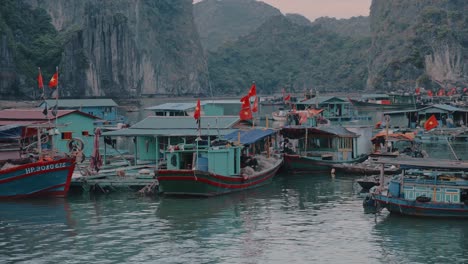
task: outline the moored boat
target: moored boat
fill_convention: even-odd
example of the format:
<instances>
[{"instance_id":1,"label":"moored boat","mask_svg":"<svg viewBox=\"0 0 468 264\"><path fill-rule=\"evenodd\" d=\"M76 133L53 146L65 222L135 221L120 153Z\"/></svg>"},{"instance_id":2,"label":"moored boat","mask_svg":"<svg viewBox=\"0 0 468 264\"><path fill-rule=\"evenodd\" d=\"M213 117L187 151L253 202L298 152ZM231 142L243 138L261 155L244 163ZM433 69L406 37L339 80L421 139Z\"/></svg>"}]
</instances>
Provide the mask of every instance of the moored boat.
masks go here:
<instances>
[{"instance_id":1,"label":"moored boat","mask_svg":"<svg viewBox=\"0 0 468 264\"><path fill-rule=\"evenodd\" d=\"M391 179L388 186L381 186L377 187L372 191L365 204L371 205L373 204L381 208L385 208L392 213L413 216L438 217L446 217L463 218L468 217L468 181L467 179L468 163L459 161L440 161L440 164L428 164L425 166L419 161L414 161L410 160L405 162L401 162L403 168L412 168L407 171L403 170L403 173Z\"/></svg>"},{"instance_id":2,"label":"moored boat","mask_svg":"<svg viewBox=\"0 0 468 264\"><path fill-rule=\"evenodd\" d=\"M55 159L34 161L30 159L12 160L2 162L0 172L0 198L24 198L42 196L49 196L62 197L66 196L70 186L71 179L75 165L75 157L59 157Z\"/></svg>"},{"instance_id":3,"label":"moored boat","mask_svg":"<svg viewBox=\"0 0 468 264\"><path fill-rule=\"evenodd\" d=\"M356 175L365 175L380 174L381 166L373 163L368 159L360 163L345 163L333 164L331 168L334 168L336 172L349 174ZM384 167L384 173L388 175L396 174L402 171L397 167L392 165Z\"/></svg>"},{"instance_id":4,"label":"moored boat","mask_svg":"<svg viewBox=\"0 0 468 264\"><path fill-rule=\"evenodd\" d=\"M358 110L368 111L377 110L401 110L416 109L420 107L420 103L416 103L415 99L410 96L409 99L411 100L404 100L407 102L400 102L403 100L396 100L394 96L393 97L389 95L385 94L367 94L358 99L348 98L352 105Z\"/></svg>"},{"instance_id":5,"label":"moored boat","mask_svg":"<svg viewBox=\"0 0 468 264\"><path fill-rule=\"evenodd\" d=\"M283 127L281 133L285 138L283 153L284 151L285 168L290 172L300 173L307 172L331 171L333 165L346 163L350 164L363 162L369 157L364 154L357 155L356 138L359 136L341 126L333 127L323 127L319 128L299 126Z\"/></svg>"},{"instance_id":6,"label":"moored boat","mask_svg":"<svg viewBox=\"0 0 468 264\"><path fill-rule=\"evenodd\" d=\"M159 169L155 172L161 192L167 195L214 196L257 187L269 183L282 165L282 157L278 154L272 153L269 146L276 131L271 129L250 129L246 131L234 132L225 136L225 140L218 140L214 142L202 141L197 141L192 144L180 144L169 149L165 152L167 169Z\"/></svg>"}]
</instances>

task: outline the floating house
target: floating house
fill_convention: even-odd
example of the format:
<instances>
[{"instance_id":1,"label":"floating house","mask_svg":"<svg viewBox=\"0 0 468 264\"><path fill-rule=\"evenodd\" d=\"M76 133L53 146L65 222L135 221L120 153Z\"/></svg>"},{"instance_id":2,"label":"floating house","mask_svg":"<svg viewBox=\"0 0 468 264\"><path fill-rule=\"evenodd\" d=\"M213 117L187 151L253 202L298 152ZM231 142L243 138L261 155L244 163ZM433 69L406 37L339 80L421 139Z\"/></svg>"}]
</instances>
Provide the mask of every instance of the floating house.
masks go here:
<instances>
[{"instance_id":1,"label":"floating house","mask_svg":"<svg viewBox=\"0 0 468 264\"><path fill-rule=\"evenodd\" d=\"M442 104L437 104L429 106L418 109L411 110L407 110L391 111L383 112L383 115L389 115L391 120L389 124L393 127L408 128L415 128L418 126L422 127L424 123L430 116L434 115L439 121L439 127L445 127L450 128L457 127L466 126L468 119L468 109L464 109L455 107L450 105Z\"/></svg>"},{"instance_id":2,"label":"floating house","mask_svg":"<svg viewBox=\"0 0 468 264\"><path fill-rule=\"evenodd\" d=\"M50 137L44 145L45 148L49 148L53 145L58 151L68 153L70 140L75 139L83 142L84 147L83 152L86 156L90 156L92 152L93 140L94 123L98 118L89 114L76 110L57 110L57 121L49 110L47 117L43 112L43 109L8 109L0 111L0 128L6 126L5 131L20 133L18 139L37 134L30 130L36 130L39 124L50 124L50 127L59 127L48 135Z\"/></svg>"},{"instance_id":3,"label":"floating house","mask_svg":"<svg viewBox=\"0 0 468 264\"><path fill-rule=\"evenodd\" d=\"M191 143L200 137L207 139L223 136L232 132L240 125L240 118L237 116L205 116L201 118L200 125L200 130L198 130L198 126L193 117L187 116L150 116L128 128L115 131L104 132L105 142L114 142L118 137L131 138L133 142L134 154L134 164L141 162L155 162L157 165L163 157L162 153L170 147L182 143ZM104 158L106 161L107 146L104 152Z\"/></svg>"},{"instance_id":4,"label":"floating house","mask_svg":"<svg viewBox=\"0 0 468 264\"><path fill-rule=\"evenodd\" d=\"M192 103L182 103L177 102L173 103L166 103L150 107L145 108L145 110L154 112L154 116L162 116L166 117L179 116L193 116L194 110L195 112L196 102Z\"/></svg>"},{"instance_id":5,"label":"floating house","mask_svg":"<svg viewBox=\"0 0 468 264\"><path fill-rule=\"evenodd\" d=\"M111 124L124 123L127 121L125 116L119 115L118 110L118 105L114 100L110 99L59 99L58 102L58 109L63 110L78 110L84 113L97 117L102 120L106 121ZM55 106L56 100L49 99L42 103L41 103L40 107L44 108L46 103L49 108Z\"/></svg>"},{"instance_id":6,"label":"floating house","mask_svg":"<svg viewBox=\"0 0 468 264\"><path fill-rule=\"evenodd\" d=\"M240 100L204 100L200 102L201 104L202 112L202 116L223 116L238 115L241 105ZM154 112L154 116L193 116L194 110L195 112L196 103L195 101L192 103L166 103L146 108L145 110Z\"/></svg>"},{"instance_id":7,"label":"floating house","mask_svg":"<svg viewBox=\"0 0 468 264\"><path fill-rule=\"evenodd\" d=\"M345 98L338 97L334 96L317 96L310 99L300 102L295 103L297 110L303 110L309 108L325 109L321 115L327 119L333 122L337 122L339 123L354 120L370 120L370 116L359 116L358 113L350 102L350 101Z\"/></svg>"}]
</instances>

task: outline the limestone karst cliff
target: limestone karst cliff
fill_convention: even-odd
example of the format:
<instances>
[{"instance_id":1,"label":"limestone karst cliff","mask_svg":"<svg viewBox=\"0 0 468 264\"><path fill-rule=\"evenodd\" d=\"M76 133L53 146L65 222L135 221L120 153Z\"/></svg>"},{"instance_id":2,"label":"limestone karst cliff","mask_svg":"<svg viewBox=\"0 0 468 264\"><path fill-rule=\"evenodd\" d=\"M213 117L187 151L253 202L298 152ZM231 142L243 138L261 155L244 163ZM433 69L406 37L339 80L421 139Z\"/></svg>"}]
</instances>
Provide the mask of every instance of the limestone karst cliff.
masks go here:
<instances>
[{"instance_id":1,"label":"limestone karst cliff","mask_svg":"<svg viewBox=\"0 0 468 264\"><path fill-rule=\"evenodd\" d=\"M370 18L372 37L372 43L369 53L369 72L367 86L368 90L379 90L414 89L417 85L428 88L449 87L465 87L468 83L468 66L467 62L468 50L468 2L461 0L395 0L391 1L383 0L373 0L371 8Z\"/></svg>"},{"instance_id":2,"label":"limestone karst cliff","mask_svg":"<svg viewBox=\"0 0 468 264\"><path fill-rule=\"evenodd\" d=\"M59 33L56 41L61 43L62 52L60 56L60 85L63 96L101 96L130 97L145 94L193 94L203 92L208 86L207 67L198 35L193 20L191 0L160 0L156 1L146 0L116 0L112 1L100 0L22 0L29 5L31 10L44 10L51 16L51 22ZM30 89L30 84L18 88L24 90ZM16 72L20 75L27 75L17 68Z\"/></svg>"}]
</instances>

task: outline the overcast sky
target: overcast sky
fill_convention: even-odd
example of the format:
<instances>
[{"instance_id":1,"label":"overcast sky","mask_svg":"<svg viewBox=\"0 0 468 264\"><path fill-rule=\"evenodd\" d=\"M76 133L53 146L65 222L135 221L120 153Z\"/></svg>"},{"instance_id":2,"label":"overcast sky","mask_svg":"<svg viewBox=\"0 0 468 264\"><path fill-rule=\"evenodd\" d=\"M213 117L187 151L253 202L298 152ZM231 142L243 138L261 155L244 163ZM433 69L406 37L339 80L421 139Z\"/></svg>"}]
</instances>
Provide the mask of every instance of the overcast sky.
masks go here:
<instances>
[{"instance_id":1,"label":"overcast sky","mask_svg":"<svg viewBox=\"0 0 468 264\"><path fill-rule=\"evenodd\" d=\"M319 17L326 16L340 18L349 18L355 16L368 16L371 3L372 0L261 0L281 10L282 13L297 13L305 16L312 21ZM195 0L195 2L199 2L201 0Z\"/></svg>"}]
</instances>

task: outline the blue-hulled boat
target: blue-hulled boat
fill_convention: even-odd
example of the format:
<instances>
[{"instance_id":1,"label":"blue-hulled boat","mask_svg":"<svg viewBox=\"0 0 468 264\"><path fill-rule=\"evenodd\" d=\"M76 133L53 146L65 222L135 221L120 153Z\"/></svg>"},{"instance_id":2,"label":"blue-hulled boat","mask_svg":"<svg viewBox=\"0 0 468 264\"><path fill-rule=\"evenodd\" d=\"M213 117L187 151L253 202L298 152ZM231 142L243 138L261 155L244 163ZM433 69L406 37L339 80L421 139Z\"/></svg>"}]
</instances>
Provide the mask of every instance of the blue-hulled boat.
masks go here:
<instances>
[{"instance_id":1,"label":"blue-hulled boat","mask_svg":"<svg viewBox=\"0 0 468 264\"><path fill-rule=\"evenodd\" d=\"M7 162L2 162L0 172L0 199L21 198L44 196L65 197L69 189L71 179L75 165L75 157L63 157L55 159L34 161L26 159L15 161L11 160ZM19 162L24 164L17 164Z\"/></svg>"},{"instance_id":2,"label":"blue-hulled boat","mask_svg":"<svg viewBox=\"0 0 468 264\"><path fill-rule=\"evenodd\" d=\"M434 164L423 167L420 161L414 162L414 168L411 168L412 161L410 160L403 163L403 168L410 168L407 170L403 170L402 174L392 178L387 186L382 186L376 187L366 199L363 205L385 208L392 213L413 216L440 217L450 217L461 218L468 217L468 163L459 161L440 161L439 164Z\"/></svg>"}]
</instances>

